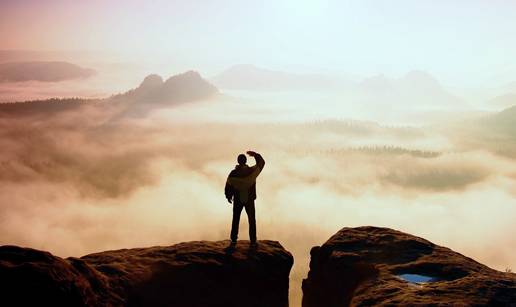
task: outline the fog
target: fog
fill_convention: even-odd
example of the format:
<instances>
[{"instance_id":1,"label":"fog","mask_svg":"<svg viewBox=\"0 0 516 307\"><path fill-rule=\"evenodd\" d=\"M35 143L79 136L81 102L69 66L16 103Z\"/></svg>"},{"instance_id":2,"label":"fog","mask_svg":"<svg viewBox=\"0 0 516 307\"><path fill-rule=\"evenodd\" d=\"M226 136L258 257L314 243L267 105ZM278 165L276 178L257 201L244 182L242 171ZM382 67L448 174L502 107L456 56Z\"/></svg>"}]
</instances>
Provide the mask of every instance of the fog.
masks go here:
<instances>
[{"instance_id":1,"label":"fog","mask_svg":"<svg viewBox=\"0 0 516 307\"><path fill-rule=\"evenodd\" d=\"M232 209L224 197L223 190L226 177L235 164L237 155L248 150L260 152L267 162L257 184L257 226L259 239L278 240L294 254L295 262L291 275L291 306L299 305L301 294L300 284L307 273L310 247L323 243L340 228L364 225L386 226L414 234L453 249L499 270L516 267L514 230L516 183L516 166L513 156L499 150L500 142L508 149L516 150L514 135L496 130L497 142L484 136L495 136L495 128L472 108L473 116L457 110L442 108L440 121L415 119L413 109L405 111L402 105L391 115L369 103L353 109L354 102L326 94L252 93L222 91L221 95L207 100L156 109L144 115L120 117L117 109L86 106L74 111L62 112L46 117L37 116L1 117L0 122L0 204L0 244L13 244L47 250L59 256L78 256L102 250L172 244L193 240L226 240L229 235ZM247 222L243 212L240 239L247 239ZM416 112L424 115L426 109L422 108Z\"/></svg>"}]
</instances>

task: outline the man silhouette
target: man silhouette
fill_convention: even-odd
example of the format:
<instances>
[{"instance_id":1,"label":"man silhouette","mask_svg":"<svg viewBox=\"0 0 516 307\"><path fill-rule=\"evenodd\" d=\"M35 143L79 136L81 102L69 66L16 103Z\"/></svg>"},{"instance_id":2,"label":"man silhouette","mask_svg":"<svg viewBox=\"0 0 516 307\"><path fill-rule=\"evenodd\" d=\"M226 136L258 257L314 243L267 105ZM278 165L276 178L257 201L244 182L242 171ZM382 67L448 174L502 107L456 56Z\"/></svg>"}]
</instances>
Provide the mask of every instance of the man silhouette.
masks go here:
<instances>
[{"instance_id":1,"label":"man silhouette","mask_svg":"<svg viewBox=\"0 0 516 307\"><path fill-rule=\"evenodd\" d=\"M253 151L247 151L247 154L255 159L256 165L250 167L246 164L247 160L246 156L244 154L240 154L237 159L238 163L228 176L225 187L225 194L229 203L233 203L233 213L231 233L230 237L232 244L236 244L238 236L240 217L242 209L245 208L248 217L249 225L249 235L251 244L256 244L256 231L255 208L254 202L256 198L256 179L262 170L265 164L265 162L261 155Z\"/></svg>"}]
</instances>

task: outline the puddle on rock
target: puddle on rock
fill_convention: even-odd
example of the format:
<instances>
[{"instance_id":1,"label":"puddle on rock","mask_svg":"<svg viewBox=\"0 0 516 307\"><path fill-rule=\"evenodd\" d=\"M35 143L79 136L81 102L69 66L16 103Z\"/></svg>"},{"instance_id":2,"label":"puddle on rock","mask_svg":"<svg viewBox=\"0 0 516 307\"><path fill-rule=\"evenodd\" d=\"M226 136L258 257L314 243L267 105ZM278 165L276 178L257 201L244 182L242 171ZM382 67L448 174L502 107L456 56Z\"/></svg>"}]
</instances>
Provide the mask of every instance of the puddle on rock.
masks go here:
<instances>
[{"instance_id":1,"label":"puddle on rock","mask_svg":"<svg viewBox=\"0 0 516 307\"><path fill-rule=\"evenodd\" d=\"M438 281L439 279L435 277L417 274L401 274L396 276L410 283L417 284L427 283L432 282Z\"/></svg>"}]
</instances>

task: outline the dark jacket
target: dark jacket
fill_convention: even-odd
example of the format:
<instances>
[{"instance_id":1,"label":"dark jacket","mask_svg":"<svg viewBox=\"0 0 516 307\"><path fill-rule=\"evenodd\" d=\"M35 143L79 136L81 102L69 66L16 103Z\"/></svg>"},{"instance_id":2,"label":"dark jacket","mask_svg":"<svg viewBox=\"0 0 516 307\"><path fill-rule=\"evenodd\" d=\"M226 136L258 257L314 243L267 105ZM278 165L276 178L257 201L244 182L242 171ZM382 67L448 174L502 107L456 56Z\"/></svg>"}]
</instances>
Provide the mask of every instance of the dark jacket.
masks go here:
<instances>
[{"instance_id":1,"label":"dark jacket","mask_svg":"<svg viewBox=\"0 0 516 307\"><path fill-rule=\"evenodd\" d=\"M263 157L259 154L255 154L254 157L257 165L250 167L245 164L243 165L236 165L234 170L231 171L226 182L225 189L225 194L227 199L236 201L242 203L246 203L247 201L256 199L256 177L259 175L265 164Z\"/></svg>"}]
</instances>

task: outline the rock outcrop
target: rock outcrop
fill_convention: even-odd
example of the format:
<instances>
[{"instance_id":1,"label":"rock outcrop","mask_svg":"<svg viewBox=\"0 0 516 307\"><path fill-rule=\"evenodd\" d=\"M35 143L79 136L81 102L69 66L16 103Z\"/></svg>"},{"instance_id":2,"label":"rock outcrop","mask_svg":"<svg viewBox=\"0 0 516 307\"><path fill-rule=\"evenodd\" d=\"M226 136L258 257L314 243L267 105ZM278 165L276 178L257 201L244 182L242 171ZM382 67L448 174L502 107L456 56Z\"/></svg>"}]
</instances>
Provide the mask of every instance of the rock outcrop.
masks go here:
<instances>
[{"instance_id":1,"label":"rock outcrop","mask_svg":"<svg viewBox=\"0 0 516 307\"><path fill-rule=\"evenodd\" d=\"M164 81L160 76L155 74L147 76L141 84L137 88L111 98L112 101L120 101L126 104L132 102L136 102L139 106L152 104L157 105L168 106L182 103L195 101L209 98L218 93L218 89L200 76L199 72L192 71L187 71L187 72L173 76Z\"/></svg>"},{"instance_id":2,"label":"rock outcrop","mask_svg":"<svg viewBox=\"0 0 516 307\"><path fill-rule=\"evenodd\" d=\"M391 229L374 227L342 228L322 246L312 248L308 278L303 281L303 307L370 306L508 306L516 306L516 274L496 271L469 258L447 248L439 246L421 238Z\"/></svg>"},{"instance_id":3,"label":"rock outcrop","mask_svg":"<svg viewBox=\"0 0 516 307\"><path fill-rule=\"evenodd\" d=\"M243 241L239 242L236 247L230 248L227 241L209 242L208 241L182 243L168 247L156 247L118 250L97 253L78 258L61 259L47 252L13 246L0 246L0 288L2 292L2 302L9 306L184 306L191 307L214 306L287 307L288 303L289 274L293 261L291 254L276 241L260 241L256 248Z\"/></svg>"},{"instance_id":4,"label":"rock outcrop","mask_svg":"<svg viewBox=\"0 0 516 307\"><path fill-rule=\"evenodd\" d=\"M0 82L21 82L28 81L55 82L86 78L93 76L96 72L91 69L81 67L71 63L54 61L36 61L32 62L18 62L0 63Z\"/></svg>"}]
</instances>

